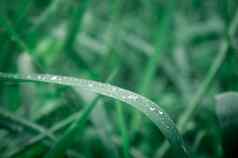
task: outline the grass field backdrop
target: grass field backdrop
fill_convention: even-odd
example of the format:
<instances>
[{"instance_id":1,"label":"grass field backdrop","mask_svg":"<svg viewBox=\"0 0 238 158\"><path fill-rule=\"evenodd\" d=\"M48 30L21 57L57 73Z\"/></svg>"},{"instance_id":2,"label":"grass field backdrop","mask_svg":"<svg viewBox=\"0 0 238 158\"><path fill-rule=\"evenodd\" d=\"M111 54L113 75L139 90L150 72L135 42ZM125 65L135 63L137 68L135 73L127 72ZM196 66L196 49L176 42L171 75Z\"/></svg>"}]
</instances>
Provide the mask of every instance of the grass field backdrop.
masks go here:
<instances>
[{"instance_id":1,"label":"grass field backdrop","mask_svg":"<svg viewBox=\"0 0 238 158\"><path fill-rule=\"evenodd\" d=\"M210 158L236 157L234 152L238 143L238 120L238 60L238 1L233 0L62 0L0 0L0 158L173 158L177 157Z\"/></svg>"}]
</instances>

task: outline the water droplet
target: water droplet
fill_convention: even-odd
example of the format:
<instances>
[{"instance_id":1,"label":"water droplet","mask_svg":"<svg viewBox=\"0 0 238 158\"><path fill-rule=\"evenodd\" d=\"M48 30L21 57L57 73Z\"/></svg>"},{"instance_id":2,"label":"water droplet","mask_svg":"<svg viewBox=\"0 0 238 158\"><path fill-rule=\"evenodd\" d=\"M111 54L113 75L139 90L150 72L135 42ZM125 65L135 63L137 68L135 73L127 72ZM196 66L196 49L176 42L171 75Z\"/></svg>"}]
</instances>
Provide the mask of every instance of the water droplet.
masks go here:
<instances>
[{"instance_id":1,"label":"water droplet","mask_svg":"<svg viewBox=\"0 0 238 158\"><path fill-rule=\"evenodd\" d=\"M78 81L78 79L76 78L70 78L72 82L73 81ZM79 82L82 82L80 79Z\"/></svg>"},{"instance_id":2,"label":"water droplet","mask_svg":"<svg viewBox=\"0 0 238 158\"><path fill-rule=\"evenodd\" d=\"M164 113L161 111L159 111L159 114L163 115Z\"/></svg>"},{"instance_id":3,"label":"water droplet","mask_svg":"<svg viewBox=\"0 0 238 158\"><path fill-rule=\"evenodd\" d=\"M57 78L57 76L54 76L50 79L52 80L56 80Z\"/></svg>"},{"instance_id":4,"label":"water droplet","mask_svg":"<svg viewBox=\"0 0 238 158\"><path fill-rule=\"evenodd\" d=\"M122 99L126 99L127 97L126 96L122 96Z\"/></svg>"},{"instance_id":5,"label":"water droplet","mask_svg":"<svg viewBox=\"0 0 238 158\"><path fill-rule=\"evenodd\" d=\"M129 95L128 98L129 99L135 100L139 98L135 95Z\"/></svg>"},{"instance_id":6,"label":"water droplet","mask_svg":"<svg viewBox=\"0 0 238 158\"><path fill-rule=\"evenodd\" d=\"M150 110L153 111L156 109L156 108L152 106L151 108L150 106Z\"/></svg>"},{"instance_id":7,"label":"water droplet","mask_svg":"<svg viewBox=\"0 0 238 158\"><path fill-rule=\"evenodd\" d=\"M30 75L26 75L26 79L30 79L32 77Z\"/></svg>"},{"instance_id":8,"label":"water droplet","mask_svg":"<svg viewBox=\"0 0 238 158\"><path fill-rule=\"evenodd\" d=\"M43 76L40 78L43 80L47 80L47 77Z\"/></svg>"},{"instance_id":9,"label":"water droplet","mask_svg":"<svg viewBox=\"0 0 238 158\"><path fill-rule=\"evenodd\" d=\"M91 84L88 84L89 87L93 87L93 84L89 83Z\"/></svg>"},{"instance_id":10,"label":"water droplet","mask_svg":"<svg viewBox=\"0 0 238 158\"><path fill-rule=\"evenodd\" d=\"M113 87L112 86L111 91L116 91L118 89L115 87Z\"/></svg>"}]
</instances>

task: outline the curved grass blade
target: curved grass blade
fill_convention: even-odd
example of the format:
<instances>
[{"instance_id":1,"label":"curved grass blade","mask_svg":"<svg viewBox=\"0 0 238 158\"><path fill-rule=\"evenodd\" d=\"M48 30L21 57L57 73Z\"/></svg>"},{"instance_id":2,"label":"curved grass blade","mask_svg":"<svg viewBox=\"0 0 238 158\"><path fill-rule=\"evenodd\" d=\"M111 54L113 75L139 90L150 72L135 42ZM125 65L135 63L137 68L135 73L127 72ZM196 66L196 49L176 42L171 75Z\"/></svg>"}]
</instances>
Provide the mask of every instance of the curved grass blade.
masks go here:
<instances>
[{"instance_id":1,"label":"curved grass blade","mask_svg":"<svg viewBox=\"0 0 238 158\"><path fill-rule=\"evenodd\" d=\"M22 82L50 83L55 84L67 86L72 86L77 87L93 92L106 96L119 100L128 104L142 112L158 127L174 148L177 152L182 153L184 157L188 157L188 154L184 144L183 140L176 127L174 122L164 110L152 101L142 96L130 91L108 84L105 84L100 82L82 79L79 79L72 77L59 76L46 74L39 74L23 75L19 74L1 73L0 71L0 79L10 81L10 80Z\"/></svg>"},{"instance_id":2,"label":"curved grass blade","mask_svg":"<svg viewBox=\"0 0 238 158\"><path fill-rule=\"evenodd\" d=\"M47 131L43 133L44 132L39 131L40 134L39 135L34 137L27 141L27 143L21 145L21 147L16 149L11 152L6 156L4 157L9 158L14 157L27 150L27 148L31 147L45 138L47 138L47 133L51 133L53 136L56 131L57 131L74 122L81 125L77 125L80 126L82 126L82 121L79 120L87 120L93 109L95 108L99 101L102 97L101 96L97 96L90 104L83 109L83 111L80 111L75 113L61 121L57 123L51 128ZM63 144L66 150L69 145L62 141L60 140L66 139L63 137L67 137L70 140L74 140L71 135L66 135L66 134L62 136L62 138L58 140L54 139L53 142L53 143L58 144ZM120 68L115 68L114 72L113 70L112 72L107 79L106 82L111 82L115 77L119 69ZM82 130L74 129L82 133L83 130ZM86 121L83 121L83 125L84 123ZM0 110L0 114L1 116L1 112ZM63 151L61 150L60 150L61 152ZM110 154L113 155L113 153Z\"/></svg>"}]
</instances>

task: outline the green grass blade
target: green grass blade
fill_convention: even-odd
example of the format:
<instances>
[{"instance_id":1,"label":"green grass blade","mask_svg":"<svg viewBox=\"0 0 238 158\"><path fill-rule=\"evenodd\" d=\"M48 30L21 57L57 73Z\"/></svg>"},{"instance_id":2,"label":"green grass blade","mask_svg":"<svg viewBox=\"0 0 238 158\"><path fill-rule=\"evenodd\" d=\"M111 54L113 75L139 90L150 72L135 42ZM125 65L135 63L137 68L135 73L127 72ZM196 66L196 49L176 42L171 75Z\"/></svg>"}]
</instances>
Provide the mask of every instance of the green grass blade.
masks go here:
<instances>
[{"instance_id":1,"label":"green grass blade","mask_svg":"<svg viewBox=\"0 0 238 158\"><path fill-rule=\"evenodd\" d=\"M221 46L220 52L219 53L215 59L206 77L202 83L200 87L192 99L188 107L181 115L178 121L177 126L179 130L183 133L186 131L186 127L187 123L191 118L194 114L198 107L199 103L209 88L212 82L221 66L225 59L228 49L228 43L225 41L224 41ZM156 153L156 157L163 157L166 152L168 151L169 147L169 146L168 142L164 142Z\"/></svg>"},{"instance_id":2,"label":"green grass blade","mask_svg":"<svg viewBox=\"0 0 238 158\"><path fill-rule=\"evenodd\" d=\"M83 112L82 111L78 111L65 119L57 123L47 131L43 132L40 131L35 128L33 129L36 130L39 132L39 135L36 136L31 138L26 144L21 144L23 145L19 148L15 150L6 156L6 158L14 157L14 156L19 154L26 150L28 148L34 145L47 138L51 138L46 134L48 133L53 134L53 135L55 138L54 133L55 133L60 130L61 130L72 123L76 120L77 120L79 116L81 116ZM99 96L98 95L86 109L96 106L95 104L97 104L101 97ZM54 142L57 140L55 139L52 141Z\"/></svg>"},{"instance_id":3,"label":"green grass blade","mask_svg":"<svg viewBox=\"0 0 238 158\"><path fill-rule=\"evenodd\" d=\"M85 110L83 111L80 111L73 114L67 118L61 121L56 124L51 128L47 131L37 130L36 125L30 126L31 127L35 126L34 127L33 129L39 132L40 134L30 139L26 144L22 144L22 145L20 148L16 149L12 152L10 153L6 156L7 158L14 157L14 155L18 155L18 154L23 152L24 151L28 148L43 140L44 139L50 137L46 134L50 133L52 134L59 130L60 130L78 119L82 116L84 112L85 111L92 110L96 105L101 98L101 96L97 96L92 102L91 104L87 106ZM115 77L119 69L118 68L114 68L116 69L111 73L106 81L107 82L111 82ZM20 119L14 119L17 120L22 120ZM88 117L89 115L85 116Z\"/></svg>"},{"instance_id":4,"label":"green grass blade","mask_svg":"<svg viewBox=\"0 0 238 158\"><path fill-rule=\"evenodd\" d=\"M17 125L26 129L30 131L33 131L37 133L42 133L40 134L52 141L55 141L56 139L56 137L51 130L48 130L41 126L35 123L25 119L10 112L4 109L0 108L0 114L1 118L2 118L8 122L8 121L12 121L13 122ZM8 154L3 157L9 158L13 157L11 152L8 156ZM13 154L18 153L19 149L18 151L17 148ZM22 149L21 151L23 151Z\"/></svg>"},{"instance_id":5,"label":"green grass blade","mask_svg":"<svg viewBox=\"0 0 238 158\"><path fill-rule=\"evenodd\" d=\"M21 19L22 21L26 16L30 8L30 5L31 7L33 1L31 0L23 0L23 1L19 6L17 10L17 13L18 15L16 19L16 24L17 26L21 23Z\"/></svg>"},{"instance_id":6,"label":"green grass blade","mask_svg":"<svg viewBox=\"0 0 238 158\"><path fill-rule=\"evenodd\" d=\"M96 97L91 104L84 109L82 113L82 114L77 117L75 122L71 125L60 139L54 144L52 148L49 152L49 153L44 157L49 158L59 157L63 155L67 149L68 148L72 145L74 141L73 140L80 134L82 134L85 124L88 119L88 118L95 106L96 106L99 99L99 97ZM108 81L112 80L116 74L117 70L116 68L116 71L115 71L109 76Z\"/></svg>"},{"instance_id":7,"label":"green grass blade","mask_svg":"<svg viewBox=\"0 0 238 158\"><path fill-rule=\"evenodd\" d=\"M14 29L9 21L4 17L0 16L0 27L2 27L7 34L8 34L12 41L16 42L23 50L28 52L31 53L30 49L26 46L26 45L21 39L17 33Z\"/></svg>"},{"instance_id":8,"label":"green grass blade","mask_svg":"<svg viewBox=\"0 0 238 158\"><path fill-rule=\"evenodd\" d=\"M144 77L138 89L140 93L146 96L148 96L149 90L157 69L157 67L163 52L165 48L168 43L169 39L167 35L168 34L170 30L170 26L172 23L173 18L173 14L175 7L175 2L174 0L170 0L166 11L164 16L162 17L158 32L157 32L155 37L156 39L156 45L155 49L153 53L148 60L148 62L145 69L144 76ZM132 123L133 128L131 129L135 130L133 132L138 130L141 120L140 115L136 112L135 112Z\"/></svg>"},{"instance_id":9,"label":"green grass blade","mask_svg":"<svg viewBox=\"0 0 238 158\"><path fill-rule=\"evenodd\" d=\"M38 17L36 22L34 26L32 27L30 31L33 32L37 30L39 28L45 23L47 22L47 20L52 18L52 17L55 13L58 8L59 8L60 4L61 2L62 4L62 0L53 0L43 13Z\"/></svg>"},{"instance_id":10,"label":"green grass blade","mask_svg":"<svg viewBox=\"0 0 238 158\"><path fill-rule=\"evenodd\" d=\"M188 155L182 138L177 129L174 122L169 116L162 108L152 101L138 94L109 84L105 84L100 82L70 77L52 75L44 74L46 75L40 74L34 74L26 75L16 74L4 73L0 73L0 79L9 81L11 80L21 82L49 83L67 86L79 87L80 88L93 92L106 96L119 100L128 104L145 114L160 130L163 134L178 152L182 153L185 157Z\"/></svg>"},{"instance_id":11,"label":"green grass blade","mask_svg":"<svg viewBox=\"0 0 238 158\"><path fill-rule=\"evenodd\" d=\"M194 114L198 106L200 101L205 94L208 89L209 89L210 85L214 79L216 75L223 63L228 53L228 52L230 45L230 39L232 35L231 30L232 30L237 27L237 16L235 15L234 19L231 20L230 28L226 26L226 27L224 31L224 35L220 50L220 51L214 61L206 77L202 83L200 87L197 92L192 99L189 106L188 107L183 113L179 119L178 122L178 128L183 134L185 131L187 122ZM156 157L163 157L165 153L169 150L169 144L166 142L164 142L156 153Z\"/></svg>"},{"instance_id":12,"label":"green grass blade","mask_svg":"<svg viewBox=\"0 0 238 158\"><path fill-rule=\"evenodd\" d=\"M69 22L68 30L65 41L65 51L67 51L71 52L73 48L73 45L76 39L77 35L79 32L81 28L82 22L83 17L87 9L89 4L90 4L90 0L81 0L79 4L73 8L73 12L71 20Z\"/></svg>"},{"instance_id":13,"label":"green grass blade","mask_svg":"<svg viewBox=\"0 0 238 158\"><path fill-rule=\"evenodd\" d=\"M172 24L174 10L175 8L175 3L177 3L173 0L170 0L166 11L164 16L162 17L161 22L159 25L159 29L157 33L156 34L156 47L153 53L153 55L151 55L147 64L143 81L139 88L139 91L144 94L147 95L148 95L148 90L150 86L150 84L154 77L157 67L159 61L162 54L162 52L168 43L169 39L167 35L169 33L171 24Z\"/></svg>"},{"instance_id":14,"label":"green grass blade","mask_svg":"<svg viewBox=\"0 0 238 158\"><path fill-rule=\"evenodd\" d=\"M74 44L77 39L77 36L81 31L82 30L83 18L90 4L90 0L81 0L80 3L75 4L72 8L72 16L68 22L68 28L66 32L66 35L63 48L66 56L70 58L79 68L83 66L88 69L89 69L89 66L87 62L82 58L80 54L77 53L74 49ZM96 74L91 74L94 76L96 76Z\"/></svg>"},{"instance_id":15,"label":"green grass blade","mask_svg":"<svg viewBox=\"0 0 238 158\"><path fill-rule=\"evenodd\" d=\"M121 103L119 102L115 103L117 104L116 110L117 110L118 123L120 132L121 132L123 147L123 152L124 158L128 158L130 157L129 154L129 139L128 130L125 124L125 120L123 116L123 108Z\"/></svg>"},{"instance_id":16,"label":"green grass blade","mask_svg":"<svg viewBox=\"0 0 238 158\"><path fill-rule=\"evenodd\" d=\"M0 111L0 116L4 118L8 119L16 123L21 125L22 126L32 130L40 133L44 133L45 135L51 139L55 139L54 134L53 136L50 132L46 132L48 131L42 127L27 120L21 117L15 115L1 108Z\"/></svg>"},{"instance_id":17,"label":"green grass blade","mask_svg":"<svg viewBox=\"0 0 238 158\"><path fill-rule=\"evenodd\" d=\"M199 131L192 146L192 150L193 152L197 152L198 149L200 144L201 144L202 140L206 135L207 134L206 131L202 130L200 131Z\"/></svg>"},{"instance_id":18,"label":"green grass blade","mask_svg":"<svg viewBox=\"0 0 238 158\"><path fill-rule=\"evenodd\" d=\"M74 122L59 140L54 144L52 148L47 154L45 157L46 158L50 158L63 157L63 155L67 149L68 148L73 144L74 138L78 135L82 134L83 128L85 124L88 119L87 119L89 115L93 109L96 104L94 103L92 104L89 105L91 106L87 106L85 110L82 113L78 120Z\"/></svg>"},{"instance_id":19,"label":"green grass blade","mask_svg":"<svg viewBox=\"0 0 238 158\"><path fill-rule=\"evenodd\" d=\"M216 113L222 129L230 130L230 132L234 132L235 129L234 128L236 124L238 124L237 116L238 112L238 93L236 92L226 92L221 94L220 93L217 97L216 95Z\"/></svg>"},{"instance_id":20,"label":"green grass blade","mask_svg":"<svg viewBox=\"0 0 238 158\"><path fill-rule=\"evenodd\" d=\"M43 133L39 131L39 133L38 135L33 137L28 141L26 142L28 143L22 144L23 145L19 148L15 149L6 156L4 157L8 158L15 157L15 155L18 155L26 150L30 147L38 143L47 138L48 138L45 132ZM56 124L46 132L51 133L52 133L52 134L60 130L61 130L74 121L75 121L79 114L80 116L82 112L83 111L79 111L63 120Z\"/></svg>"},{"instance_id":21,"label":"green grass blade","mask_svg":"<svg viewBox=\"0 0 238 158\"><path fill-rule=\"evenodd\" d=\"M94 109L91 115L90 121L91 120L99 139L100 139L103 145L106 149L105 154L105 158L111 158L109 157L118 158L119 156L119 154L117 148L117 144L113 143L113 139L115 138L112 121L109 117L108 113L106 109L105 102L104 100L101 100L98 104Z\"/></svg>"},{"instance_id":22,"label":"green grass blade","mask_svg":"<svg viewBox=\"0 0 238 158\"><path fill-rule=\"evenodd\" d=\"M35 53L32 49L19 35L16 31L15 29L9 21L4 17L0 16L0 27L2 27L7 34L8 34L9 38L17 44L24 52L25 53L29 54L32 58L33 59L35 64L37 65L40 70L45 70L44 64L39 60L38 59Z\"/></svg>"},{"instance_id":23,"label":"green grass blade","mask_svg":"<svg viewBox=\"0 0 238 158\"><path fill-rule=\"evenodd\" d=\"M215 98L216 105L215 107L216 111L216 115L218 119L221 132L222 136L222 148L224 152L224 157L236 157L237 153L237 147L238 135L237 137L238 129L238 92L236 91L230 91L217 95Z\"/></svg>"}]
</instances>

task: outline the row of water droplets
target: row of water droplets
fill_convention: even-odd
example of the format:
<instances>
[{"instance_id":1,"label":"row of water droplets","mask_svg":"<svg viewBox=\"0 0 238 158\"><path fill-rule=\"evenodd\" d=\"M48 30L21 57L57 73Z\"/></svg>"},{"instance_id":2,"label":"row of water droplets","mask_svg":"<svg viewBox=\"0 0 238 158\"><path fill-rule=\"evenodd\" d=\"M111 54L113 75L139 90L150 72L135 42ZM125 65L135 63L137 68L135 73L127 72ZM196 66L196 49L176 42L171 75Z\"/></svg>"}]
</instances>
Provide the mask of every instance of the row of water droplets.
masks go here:
<instances>
[{"instance_id":1,"label":"row of water droplets","mask_svg":"<svg viewBox=\"0 0 238 158\"><path fill-rule=\"evenodd\" d=\"M23 79L35 81L39 81L55 83L60 84L76 86L87 89L87 90L102 94L113 98L120 99L120 100L133 105L134 106L139 104L142 106L137 106L138 109L140 109L149 114L151 112L156 113L160 115L164 115L159 119L164 122L168 116L163 114L165 113L158 107L158 105L144 97L127 90L108 84L101 83L99 82L81 79L80 79L73 77L69 77L52 75L46 74L42 75L38 74L24 75L20 75L10 74L0 73L0 76L4 78L15 79ZM164 127L169 128L169 125ZM164 125L166 124L165 122Z\"/></svg>"},{"instance_id":2,"label":"row of water droplets","mask_svg":"<svg viewBox=\"0 0 238 158\"><path fill-rule=\"evenodd\" d=\"M79 86L85 88L90 88L87 90L94 91L103 90L99 92L112 97L118 97L123 101L131 103L132 102L142 102L147 106L149 106L150 111L154 112L156 111L161 115L165 114L161 110L156 107L157 105L149 100L142 96L140 96L134 93L109 84L104 84L97 82L88 80L73 78L75 77L68 77L52 75L47 74L41 75L37 74L25 75L20 75L10 74L0 73L0 76L4 78L13 79L23 79L37 81L44 81L61 84L74 85Z\"/></svg>"},{"instance_id":3,"label":"row of water droplets","mask_svg":"<svg viewBox=\"0 0 238 158\"><path fill-rule=\"evenodd\" d=\"M3 79L17 79L18 77L18 75L5 73L0 72L0 78Z\"/></svg>"},{"instance_id":4,"label":"row of water droplets","mask_svg":"<svg viewBox=\"0 0 238 158\"><path fill-rule=\"evenodd\" d=\"M122 88L117 87L110 84L105 84L93 81L85 80L85 81L89 88L94 88L95 91L98 91L95 89L97 89L101 92L103 91L104 94L108 96L110 96L114 98L120 98L121 100L126 102L130 104L143 104L148 109L152 112L156 112L161 115L165 114L164 113L155 103L151 101L144 97L130 91L122 89Z\"/></svg>"}]
</instances>

